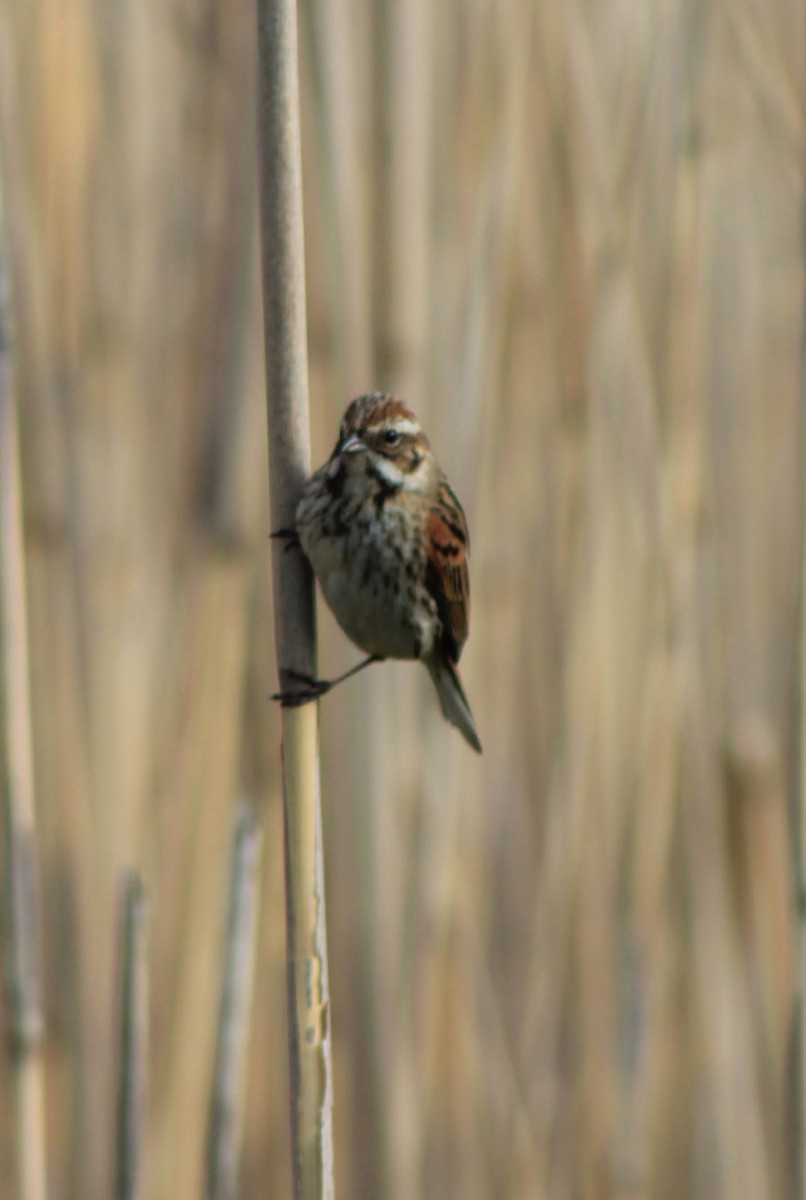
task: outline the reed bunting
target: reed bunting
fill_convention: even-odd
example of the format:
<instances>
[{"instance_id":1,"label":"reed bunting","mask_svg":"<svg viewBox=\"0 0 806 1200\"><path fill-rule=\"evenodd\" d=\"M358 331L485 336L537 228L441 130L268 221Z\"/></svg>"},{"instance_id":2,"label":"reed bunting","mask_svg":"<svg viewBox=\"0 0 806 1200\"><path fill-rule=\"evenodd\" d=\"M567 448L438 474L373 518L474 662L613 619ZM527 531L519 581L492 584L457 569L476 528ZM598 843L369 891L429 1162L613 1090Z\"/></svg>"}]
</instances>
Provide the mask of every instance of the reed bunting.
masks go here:
<instances>
[{"instance_id":1,"label":"reed bunting","mask_svg":"<svg viewBox=\"0 0 806 1200\"><path fill-rule=\"evenodd\" d=\"M332 456L307 482L296 510L294 529L277 532L298 542L309 560L331 610L347 636L370 656L335 680L313 680L292 670L282 674L298 686L276 695L284 705L308 703L369 664L388 658L419 660L427 667L435 686L444 717L458 728L472 748L481 753L481 744L456 668L469 629L469 538L463 509L440 467L413 411L403 401L383 393L360 396L347 407Z\"/></svg>"}]
</instances>

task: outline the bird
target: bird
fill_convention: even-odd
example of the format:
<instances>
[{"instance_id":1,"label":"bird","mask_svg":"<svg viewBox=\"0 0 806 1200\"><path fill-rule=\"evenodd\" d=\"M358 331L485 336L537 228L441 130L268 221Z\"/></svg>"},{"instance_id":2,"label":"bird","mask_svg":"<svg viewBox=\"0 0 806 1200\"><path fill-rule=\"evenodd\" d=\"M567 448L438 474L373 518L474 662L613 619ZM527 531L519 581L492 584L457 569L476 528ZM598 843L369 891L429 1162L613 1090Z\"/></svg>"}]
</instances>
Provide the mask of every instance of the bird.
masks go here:
<instances>
[{"instance_id":1,"label":"bird","mask_svg":"<svg viewBox=\"0 0 806 1200\"><path fill-rule=\"evenodd\" d=\"M474 750L481 754L481 741L456 667L468 634L470 595L468 562L470 543L465 513L447 479L412 408L394 395L377 392L356 397L346 408L332 455L305 483L295 513L294 527L275 533L303 551L334 616L347 637L369 656L334 680L318 680L288 668L281 677L296 684L273 697L285 705L306 704L373 663L387 659L418 660L425 665L434 684L443 716L456 727Z\"/></svg>"}]
</instances>

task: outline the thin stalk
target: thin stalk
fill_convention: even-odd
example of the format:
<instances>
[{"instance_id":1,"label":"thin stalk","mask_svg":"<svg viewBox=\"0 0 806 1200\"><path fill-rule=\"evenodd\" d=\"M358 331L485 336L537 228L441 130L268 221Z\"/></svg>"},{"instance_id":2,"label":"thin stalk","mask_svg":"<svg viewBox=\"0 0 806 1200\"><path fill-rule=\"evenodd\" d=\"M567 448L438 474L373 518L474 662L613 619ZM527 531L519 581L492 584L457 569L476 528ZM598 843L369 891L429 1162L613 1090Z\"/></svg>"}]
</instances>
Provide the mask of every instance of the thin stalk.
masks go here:
<instances>
[{"instance_id":1,"label":"thin stalk","mask_svg":"<svg viewBox=\"0 0 806 1200\"><path fill-rule=\"evenodd\" d=\"M204 1146L208 1117L215 1026L220 990L220 974L210 940L225 905L232 830L232 810L227 799L236 794L241 726L240 698L245 646L244 621L246 578L239 553L220 546L209 547L199 568L192 599L184 614L178 647L181 657L176 669L177 692L183 697L181 721L165 730L171 766L159 789L167 808L178 808L169 827L173 853L170 866L179 890L160 889L159 929L155 931L155 979L171 978L171 1002L162 1005L164 1039L154 1057L155 1090L164 1111L174 1114L172 1122L161 1122L154 1128L153 1149L149 1146L149 1179L182 1180L186 1196L203 1196L205 1171ZM194 797L192 806L179 798Z\"/></svg>"},{"instance_id":2,"label":"thin stalk","mask_svg":"<svg viewBox=\"0 0 806 1200\"><path fill-rule=\"evenodd\" d=\"M796 667L792 701L794 720L794 764L790 804L792 890L794 913L795 994L789 1061L788 1107L791 1114L788 1133L792 1194L800 1200L806 1200L806 291L802 297L800 360L800 403L799 548L799 571L795 627ZM806 194L801 199L801 251L806 254Z\"/></svg>"},{"instance_id":3,"label":"thin stalk","mask_svg":"<svg viewBox=\"0 0 806 1200\"><path fill-rule=\"evenodd\" d=\"M120 949L120 1055L117 1118L117 1145L115 1195L118 1200L137 1200L142 1194L143 1167L142 1150L147 1069L148 1029L147 905L140 879L134 871L125 876L122 899Z\"/></svg>"},{"instance_id":4,"label":"thin stalk","mask_svg":"<svg viewBox=\"0 0 806 1200\"><path fill-rule=\"evenodd\" d=\"M422 820L418 779L422 758L418 725L410 717L419 710L415 697L421 684L414 672L381 674L368 681L369 709L363 741L367 770L357 797L360 945L354 988L362 1034L357 1050L356 1069L366 1118L362 1121L355 1156L361 1193L383 1200L414 1195L420 1187L424 1143L415 1036L412 1028L413 956L396 953L399 946L413 944L405 932L419 905L419 860L415 832ZM372 203L370 228L372 345L374 353L372 386L405 397L433 430L428 406L427 359L431 329L431 219L434 115L432 54L436 7L420 1L379 0L371 8L371 99ZM377 796L393 792L408 801L394 805L377 805ZM414 866L401 872L401 861Z\"/></svg>"},{"instance_id":5,"label":"thin stalk","mask_svg":"<svg viewBox=\"0 0 806 1200\"><path fill-rule=\"evenodd\" d=\"M261 851L261 836L252 813L245 810L239 816L233 844L229 904L212 1098L208 1127L207 1164L207 1195L210 1200L233 1200L236 1195L238 1161L242 1136L243 1098L245 1092L248 1062L246 1054L249 1034L255 961Z\"/></svg>"},{"instance_id":6,"label":"thin stalk","mask_svg":"<svg viewBox=\"0 0 806 1200\"><path fill-rule=\"evenodd\" d=\"M310 435L309 431L296 7L292 0L258 0L261 221L271 517L272 529L290 527L302 485L310 472ZM289 1069L293 1187L296 1200L333 1196L332 1079L318 741L318 709L314 704L282 711L283 783L285 836ZM286 686L283 668L314 674L316 645L312 576L302 557L275 544L273 573L275 638L281 690Z\"/></svg>"},{"instance_id":7,"label":"thin stalk","mask_svg":"<svg viewBox=\"0 0 806 1200\"><path fill-rule=\"evenodd\" d=\"M43 1024L40 977L40 915L28 649L25 554L23 537L18 420L13 384L10 341L10 286L4 248L0 243L0 648L4 687L6 785L4 790L6 926L6 979L15 1106L16 1193L20 1200L44 1200L45 1188L44 1064L42 1058Z\"/></svg>"}]
</instances>

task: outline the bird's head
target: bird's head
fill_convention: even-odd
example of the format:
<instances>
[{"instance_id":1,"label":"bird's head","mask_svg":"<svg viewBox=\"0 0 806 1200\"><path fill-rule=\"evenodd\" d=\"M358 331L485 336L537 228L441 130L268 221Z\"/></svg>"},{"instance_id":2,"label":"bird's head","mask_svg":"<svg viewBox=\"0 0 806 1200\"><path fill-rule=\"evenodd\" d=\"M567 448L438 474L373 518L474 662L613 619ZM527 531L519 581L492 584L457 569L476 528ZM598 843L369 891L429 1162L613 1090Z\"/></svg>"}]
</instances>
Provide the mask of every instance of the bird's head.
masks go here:
<instances>
[{"instance_id":1,"label":"bird's head","mask_svg":"<svg viewBox=\"0 0 806 1200\"><path fill-rule=\"evenodd\" d=\"M394 490L419 490L429 481L433 459L429 443L413 411L401 400L381 392L357 397L348 407L340 425L338 440L329 464L334 471L345 469L352 476L364 472Z\"/></svg>"}]
</instances>

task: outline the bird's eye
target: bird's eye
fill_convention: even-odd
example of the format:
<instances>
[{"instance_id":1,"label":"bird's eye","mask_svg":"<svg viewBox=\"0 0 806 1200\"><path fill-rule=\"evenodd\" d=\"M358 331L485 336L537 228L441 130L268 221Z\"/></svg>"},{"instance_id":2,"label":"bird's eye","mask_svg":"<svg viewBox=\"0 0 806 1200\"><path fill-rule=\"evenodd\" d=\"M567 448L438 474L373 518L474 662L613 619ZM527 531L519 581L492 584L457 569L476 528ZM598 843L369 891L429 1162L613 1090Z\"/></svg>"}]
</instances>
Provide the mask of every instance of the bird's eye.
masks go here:
<instances>
[{"instance_id":1,"label":"bird's eye","mask_svg":"<svg viewBox=\"0 0 806 1200\"><path fill-rule=\"evenodd\" d=\"M394 429L389 429L384 432L384 442L388 445L393 445L398 442L400 435L398 431Z\"/></svg>"}]
</instances>

